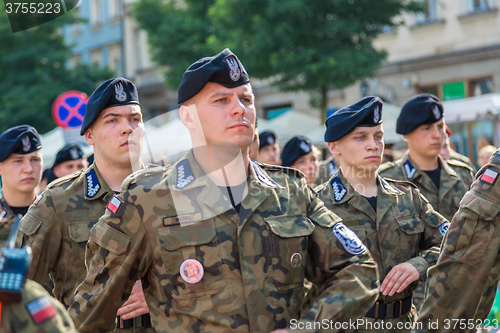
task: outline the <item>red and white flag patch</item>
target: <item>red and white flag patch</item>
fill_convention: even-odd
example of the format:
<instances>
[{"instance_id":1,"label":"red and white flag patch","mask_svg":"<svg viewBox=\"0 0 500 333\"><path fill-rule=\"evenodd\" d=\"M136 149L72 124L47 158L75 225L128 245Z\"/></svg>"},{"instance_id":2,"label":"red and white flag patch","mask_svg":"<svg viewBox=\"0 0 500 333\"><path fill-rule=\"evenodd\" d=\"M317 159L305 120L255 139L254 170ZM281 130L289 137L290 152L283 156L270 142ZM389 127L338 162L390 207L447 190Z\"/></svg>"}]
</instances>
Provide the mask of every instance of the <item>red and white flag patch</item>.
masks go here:
<instances>
[{"instance_id":1,"label":"red and white flag patch","mask_svg":"<svg viewBox=\"0 0 500 333\"><path fill-rule=\"evenodd\" d=\"M27 309L35 324L39 324L55 316L56 315L56 311L50 300L47 296L43 296L30 302L26 304Z\"/></svg>"},{"instance_id":2,"label":"red and white flag patch","mask_svg":"<svg viewBox=\"0 0 500 333\"><path fill-rule=\"evenodd\" d=\"M114 214L116 214L118 211L120 207L123 202L121 199L116 196L113 196L113 197L107 206L107 210L108 209Z\"/></svg>"},{"instance_id":3,"label":"red and white flag patch","mask_svg":"<svg viewBox=\"0 0 500 333\"><path fill-rule=\"evenodd\" d=\"M43 197L43 194L39 194L36 198L33 204L36 205L38 204Z\"/></svg>"},{"instance_id":4,"label":"red and white flag patch","mask_svg":"<svg viewBox=\"0 0 500 333\"><path fill-rule=\"evenodd\" d=\"M493 185L493 184L498 176L498 172L492 169L487 168L480 177L479 179L484 182L488 184Z\"/></svg>"}]
</instances>

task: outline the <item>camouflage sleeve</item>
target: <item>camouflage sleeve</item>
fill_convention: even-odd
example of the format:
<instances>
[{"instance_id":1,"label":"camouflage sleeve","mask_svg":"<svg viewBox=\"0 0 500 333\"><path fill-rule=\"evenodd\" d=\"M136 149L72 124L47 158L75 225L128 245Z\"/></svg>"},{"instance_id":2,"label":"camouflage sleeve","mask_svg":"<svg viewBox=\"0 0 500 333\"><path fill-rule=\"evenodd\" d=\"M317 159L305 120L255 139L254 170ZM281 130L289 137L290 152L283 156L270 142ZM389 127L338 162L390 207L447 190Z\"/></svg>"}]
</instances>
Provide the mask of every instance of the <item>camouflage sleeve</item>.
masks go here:
<instances>
[{"instance_id":1,"label":"camouflage sleeve","mask_svg":"<svg viewBox=\"0 0 500 333\"><path fill-rule=\"evenodd\" d=\"M421 240L419 245L420 251L417 256L407 261L416 267L420 274L421 279L425 281L427 277L427 270L430 266L434 265L437 260L439 254L440 246L444 234L448 228L449 222L443 216L433 209L432 205L428 201L419 191L416 187L413 189L416 207L420 207L420 217L424 224L424 229L421 236Z\"/></svg>"},{"instance_id":2,"label":"camouflage sleeve","mask_svg":"<svg viewBox=\"0 0 500 333\"><path fill-rule=\"evenodd\" d=\"M309 311L301 314L300 322L319 322L323 320L331 320L343 322L358 318L363 317L375 302L379 293L379 278L376 264L372 258L370 253L356 235L342 223L340 217L326 208L321 200L309 190L311 203L308 215L316 227L311 237L310 254L313 264L307 267L306 278L318 287L318 293Z\"/></svg>"},{"instance_id":3,"label":"camouflage sleeve","mask_svg":"<svg viewBox=\"0 0 500 333\"><path fill-rule=\"evenodd\" d=\"M38 203L31 206L25 216L21 219L18 233L17 242L23 245L30 246L32 251L32 261L29 273L27 277L42 285L46 282L48 274L52 268L58 265L60 249L62 245L62 228L57 217L50 191L48 189L43 195Z\"/></svg>"},{"instance_id":4,"label":"camouflage sleeve","mask_svg":"<svg viewBox=\"0 0 500 333\"><path fill-rule=\"evenodd\" d=\"M448 329L442 325L446 320L459 319L485 319L491 307L499 278L500 268L497 261L500 244L500 231L498 227L500 208L498 201L500 194L500 185L492 186L477 180L463 198L460 204L460 209L454 217L444 238L437 264L429 269L426 290L426 296L419 319L425 328L421 332L433 331L440 332L456 332L452 327ZM430 323L438 323L439 327L435 330L428 327Z\"/></svg>"},{"instance_id":5,"label":"camouflage sleeve","mask_svg":"<svg viewBox=\"0 0 500 333\"><path fill-rule=\"evenodd\" d=\"M137 279L144 277L153 260L151 248L137 207L133 204L124 202L116 215L107 208L105 213L92 229L86 252L87 275L75 292L75 299L68 311L73 320L79 332L106 332L115 330L115 320L117 311L128 298Z\"/></svg>"}]
</instances>

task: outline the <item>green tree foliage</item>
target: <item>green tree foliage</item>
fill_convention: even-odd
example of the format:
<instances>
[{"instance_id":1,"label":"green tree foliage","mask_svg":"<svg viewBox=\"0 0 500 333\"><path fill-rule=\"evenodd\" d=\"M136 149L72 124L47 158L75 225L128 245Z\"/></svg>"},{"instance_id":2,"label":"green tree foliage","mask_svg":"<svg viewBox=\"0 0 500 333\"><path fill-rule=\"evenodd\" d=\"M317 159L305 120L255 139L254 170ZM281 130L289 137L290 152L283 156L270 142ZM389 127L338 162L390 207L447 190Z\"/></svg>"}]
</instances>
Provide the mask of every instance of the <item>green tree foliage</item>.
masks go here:
<instances>
[{"instance_id":1,"label":"green tree foliage","mask_svg":"<svg viewBox=\"0 0 500 333\"><path fill-rule=\"evenodd\" d=\"M93 66L81 65L72 69L68 69L67 62L71 54L69 45L65 45L60 29L63 25L76 22L75 18L69 14L29 30L13 33L5 11L0 11L0 116L0 133L13 126L27 124L34 126L41 133L45 133L56 126L52 118L52 104L58 95L69 90L79 90L91 94L99 82L112 77L113 73L108 69L98 69Z\"/></svg>"},{"instance_id":2,"label":"green tree foliage","mask_svg":"<svg viewBox=\"0 0 500 333\"><path fill-rule=\"evenodd\" d=\"M326 111L326 94L328 90L345 88L359 80L373 75L387 56L386 51L374 49L372 41L385 29L397 26L396 17L406 11L415 12L422 9L422 1L402 0L323 0L319 1L303 0L242 0L180 1L140 0L136 5L136 17L142 27L148 31L155 59L159 63L168 67L167 80L173 87L179 83L182 72L193 61L204 55L217 53L224 47L230 47L242 61L252 78L270 78L274 84L284 90L302 90L311 92L317 105Z\"/></svg>"}]
</instances>

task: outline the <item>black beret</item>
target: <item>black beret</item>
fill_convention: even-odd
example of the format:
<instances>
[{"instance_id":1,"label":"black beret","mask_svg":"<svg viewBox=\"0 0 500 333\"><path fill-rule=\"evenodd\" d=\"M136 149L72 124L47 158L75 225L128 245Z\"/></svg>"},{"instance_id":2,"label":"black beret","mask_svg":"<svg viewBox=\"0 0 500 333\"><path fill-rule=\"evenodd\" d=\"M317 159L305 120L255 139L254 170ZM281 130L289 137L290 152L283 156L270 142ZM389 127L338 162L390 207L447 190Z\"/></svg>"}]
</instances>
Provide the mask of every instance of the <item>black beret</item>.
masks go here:
<instances>
[{"instance_id":1,"label":"black beret","mask_svg":"<svg viewBox=\"0 0 500 333\"><path fill-rule=\"evenodd\" d=\"M325 142L333 142L338 140L353 131L356 127L361 126L371 127L376 126L382 123L382 110L383 102L379 97L373 96L368 96L353 104L335 111L326 121L326 131L324 137Z\"/></svg>"},{"instance_id":2,"label":"black beret","mask_svg":"<svg viewBox=\"0 0 500 333\"><path fill-rule=\"evenodd\" d=\"M282 166L291 167L298 158L305 155L309 154L312 150L312 144L309 138L302 136L295 136L287 142L282 151L281 158L282 162Z\"/></svg>"},{"instance_id":3,"label":"black beret","mask_svg":"<svg viewBox=\"0 0 500 333\"><path fill-rule=\"evenodd\" d=\"M83 122L80 133L82 136L88 128L93 124L103 110L110 107L123 105L134 104L139 105L139 101L137 89L132 82L119 76L118 78L110 79L101 84L92 94L89 99L86 106Z\"/></svg>"},{"instance_id":4,"label":"black beret","mask_svg":"<svg viewBox=\"0 0 500 333\"><path fill-rule=\"evenodd\" d=\"M443 106L436 96L429 94L419 94L408 100L403 107L397 121L396 132L403 135L411 132L419 126L423 124L433 124L443 118Z\"/></svg>"},{"instance_id":5,"label":"black beret","mask_svg":"<svg viewBox=\"0 0 500 333\"><path fill-rule=\"evenodd\" d=\"M180 104L191 98L201 91L208 82L214 82L228 88L234 88L240 86L249 82L249 77L245 69L237 57L227 48L215 56L203 58L190 65L183 75L182 80L178 89L178 103Z\"/></svg>"},{"instance_id":6,"label":"black beret","mask_svg":"<svg viewBox=\"0 0 500 333\"><path fill-rule=\"evenodd\" d=\"M75 160L82 159L84 155L83 152L78 145L74 144L68 144L63 147L57 152L55 160L53 165L52 168L64 162L69 161Z\"/></svg>"},{"instance_id":7,"label":"black beret","mask_svg":"<svg viewBox=\"0 0 500 333\"><path fill-rule=\"evenodd\" d=\"M265 146L269 145L273 145L277 142L277 138L276 134L272 131L264 131L259 134L259 139L260 143L259 146L259 150Z\"/></svg>"},{"instance_id":8,"label":"black beret","mask_svg":"<svg viewBox=\"0 0 500 333\"><path fill-rule=\"evenodd\" d=\"M0 162L2 162L8 158L12 153L19 154L28 154L33 152L41 148L41 141L38 133L34 127L27 125L19 125L11 128L7 130L0 135Z\"/></svg>"}]
</instances>

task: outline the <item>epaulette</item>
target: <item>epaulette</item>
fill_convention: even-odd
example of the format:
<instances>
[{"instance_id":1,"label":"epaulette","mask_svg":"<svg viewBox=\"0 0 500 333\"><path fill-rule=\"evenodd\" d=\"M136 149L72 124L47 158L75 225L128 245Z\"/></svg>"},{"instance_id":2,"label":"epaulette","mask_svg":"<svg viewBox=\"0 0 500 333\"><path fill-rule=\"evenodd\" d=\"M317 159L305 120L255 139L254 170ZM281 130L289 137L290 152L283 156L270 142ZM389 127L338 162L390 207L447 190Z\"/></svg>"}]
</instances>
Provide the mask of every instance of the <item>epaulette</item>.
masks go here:
<instances>
[{"instance_id":1,"label":"epaulette","mask_svg":"<svg viewBox=\"0 0 500 333\"><path fill-rule=\"evenodd\" d=\"M279 171L284 172L290 175L292 175L298 178L304 178L306 175L302 172L294 168L282 166L271 165L269 164L256 162L258 165L267 171Z\"/></svg>"},{"instance_id":2,"label":"epaulette","mask_svg":"<svg viewBox=\"0 0 500 333\"><path fill-rule=\"evenodd\" d=\"M150 176L154 174L158 174L162 173L167 170L170 166L171 165L165 166L158 166L153 164L149 164L146 168L138 170L126 177L122 183L121 187L121 191L127 190L129 188L130 184L135 183L141 179Z\"/></svg>"},{"instance_id":3,"label":"epaulette","mask_svg":"<svg viewBox=\"0 0 500 333\"><path fill-rule=\"evenodd\" d=\"M385 162L379 166L377 171L380 173L392 168L396 166L397 165L393 162Z\"/></svg>"},{"instance_id":4,"label":"epaulette","mask_svg":"<svg viewBox=\"0 0 500 333\"><path fill-rule=\"evenodd\" d=\"M46 188L49 189L67 182L70 181L74 180L82 175L86 170L87 169L81 169L60 178L55 179L55 180L48 184Z\"/></svg>"},{"instance_id":5,"label":"epaulette","mask_svg":"<svg viewBox=\"0 0 500 333\"><path fill-rule=\"evenodd\" d=\"M496 149L498 150L494 152L490 158L490 163L493 163L499 165L500 163L500 149Z\"/></svg>"},{"instance_id":6,"label":"epaulette","mask_svg":"<svg viewBox=\"0 0 500 333\"><path fill-rule=\"evenodd\" d=\"M413 183L409 181L405 180L396 180L391 178L380 176L382 179L388 182L392 183L408 185L414 188L417 188L418 190L418 186L417 186Z\"/></svg>"},{"instance_id":7,"label":"epaulette","mask_svg":"<svg viewBox=\"0 0 500 333\"><path fill-rule=\"evenodd\" d=\"M313 191L316 193L318 193L322 191L326 188L327 188L328 184L328 182L327 182L316 186L317 187L314 187Z\"/></svg>"},{"instance_id":8,"label":"epaulette","mask_svg":"<svg viewBox=\"0 0 500 333\"><path fill-rule=\"evenodd\" d=\"M474 172L473 168L469 165L461 161L456 160L452 160L450 159L446 161L449 164L455 166L457 166L461 167L466 168L472 172Z\"/></svg>"}]
</instances>

